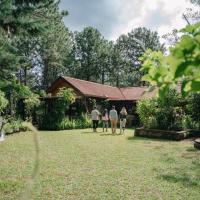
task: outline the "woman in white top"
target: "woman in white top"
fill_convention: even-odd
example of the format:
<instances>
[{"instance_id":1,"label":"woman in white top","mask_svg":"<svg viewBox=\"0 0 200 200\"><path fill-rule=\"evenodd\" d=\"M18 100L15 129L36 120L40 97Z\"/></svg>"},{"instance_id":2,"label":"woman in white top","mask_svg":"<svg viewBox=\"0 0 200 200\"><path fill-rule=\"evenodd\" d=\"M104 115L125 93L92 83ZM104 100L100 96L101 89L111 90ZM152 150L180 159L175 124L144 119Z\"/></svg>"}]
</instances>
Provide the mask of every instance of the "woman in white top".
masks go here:
<instances>
[{"instance_id":1,"label":"woman in white top","mask_svg":"<svg viewBox=\"0 0 200 200\"><path fill-rule=\"evenodd\" d=\"M119 117L120 119L120 134L122 134L122 130L124 134L126 123L127 112L125 107L122 107L122 111L121 109Z\"/></svg>"}]
</instances>

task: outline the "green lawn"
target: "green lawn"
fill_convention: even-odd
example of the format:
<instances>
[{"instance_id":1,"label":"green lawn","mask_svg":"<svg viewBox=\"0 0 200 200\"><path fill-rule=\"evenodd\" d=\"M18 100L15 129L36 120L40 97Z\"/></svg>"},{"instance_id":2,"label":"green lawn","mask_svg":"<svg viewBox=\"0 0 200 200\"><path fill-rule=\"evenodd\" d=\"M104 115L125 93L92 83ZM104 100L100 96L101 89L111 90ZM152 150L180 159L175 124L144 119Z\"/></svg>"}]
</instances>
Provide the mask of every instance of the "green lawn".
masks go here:
<instances>
[{"instance_id":1,"label":"green lawn","mask_svg":"<svg viewBox=\"0 0 200 200\"><path fill-rule=\"evenodd\" d=\"M190 141L174 142L133 137L133 130L128 130L124 136L117 136L107 135L100 133L93 134L88 128L87 130L80 130L53 132L40 132L39 140L40 146L40 170L32 191L33 199L76 199L74 200L82 199L106 199L104 200L126 199L145 200L157 199L176 200L174 199L187 200L192 199L196 200L200 198L200 152L194 150ZM5 142L0 143L0 199L4 200L13 199L19 199L33 170L35 152L34 147L33 138L31 133L21 133L8 136Z\"/></svg>"}]
</instances>

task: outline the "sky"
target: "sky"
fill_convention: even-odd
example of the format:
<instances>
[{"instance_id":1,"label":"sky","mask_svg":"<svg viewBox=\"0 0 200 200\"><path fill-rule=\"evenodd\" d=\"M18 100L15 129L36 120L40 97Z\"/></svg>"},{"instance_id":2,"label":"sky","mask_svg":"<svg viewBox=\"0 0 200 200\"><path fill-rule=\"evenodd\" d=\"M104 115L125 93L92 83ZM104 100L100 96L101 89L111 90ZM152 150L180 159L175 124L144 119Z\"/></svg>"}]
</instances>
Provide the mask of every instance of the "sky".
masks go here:
<instances>
[{"instance_id":1,"label":"sky","mask_svg":"<svg viewBox=\"0 0 200 200\"><path fill-rule=\"evenodd\" d=\"M188 7L194 7L188 0L62 0L60 6L61 10L68 10L69 14L64 20L65 24L70 30L75 31L80 31L87 26L91 26L97 28L106 39L112 40L116 40L121 34L125 34L129 32L133 29L139 27L146 27L158 32L160 36L168 33L175 28L180 29L186 25L186 21L182 18L182 14L185 12Z\"/></svg>"}]
</instances>

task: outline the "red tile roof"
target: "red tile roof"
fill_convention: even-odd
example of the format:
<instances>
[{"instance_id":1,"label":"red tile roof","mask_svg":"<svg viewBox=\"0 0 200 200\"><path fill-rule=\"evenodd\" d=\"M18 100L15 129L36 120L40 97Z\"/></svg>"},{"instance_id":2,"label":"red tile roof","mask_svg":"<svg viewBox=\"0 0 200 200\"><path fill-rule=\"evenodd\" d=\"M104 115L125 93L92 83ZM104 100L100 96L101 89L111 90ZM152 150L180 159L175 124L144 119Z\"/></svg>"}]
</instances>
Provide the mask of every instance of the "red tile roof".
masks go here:
<instances>
[{"instance_id":1,"label":"red tile roof","mask_svg":"<svg viewBox=\"0 0 200 200\"><path fill-rule=\"evenodd\" d=\"M150 93L145 91L147 91L147 87L132 87L122 88L114 87L93 82L82 80L70 77L60 77L64 80L71 85L76 89L81 92L84 96L92 97L96 97L103 98L110 100L138 100L142 98L144 96L148 97L152 97L155 96L155 93ZM51 88L53 86L52 84ZM51 90L50 88L49 92Z\"/></svg>"},{"instance_id":2,"label":"red tile roof","mask_svg":"<svg viewBox=\"0 0 200 200\"><path fill-rule=\"evenodd\" d=\"M101 97L101 98L110 99L124 99L124 98L120 90L116 87L114 87L97 83L93 82L91 82L74 78L70 77L63 77L66 81L72 85L77 89L83 94L86 96Z\"/></svg>"},{"instance_id":3,"label":"red tile roof","mask_svg":"<svg viewBox=\"0 0 200 200\"><path fill-rule=\"evenodd\" d=\"M148 92L148 88L146 87L128 87L126 88L120 88L121 91L123 95L125 100L138 100L142 98L143 97L155 97L155 92Z\"/></svg>"}]
</instances>

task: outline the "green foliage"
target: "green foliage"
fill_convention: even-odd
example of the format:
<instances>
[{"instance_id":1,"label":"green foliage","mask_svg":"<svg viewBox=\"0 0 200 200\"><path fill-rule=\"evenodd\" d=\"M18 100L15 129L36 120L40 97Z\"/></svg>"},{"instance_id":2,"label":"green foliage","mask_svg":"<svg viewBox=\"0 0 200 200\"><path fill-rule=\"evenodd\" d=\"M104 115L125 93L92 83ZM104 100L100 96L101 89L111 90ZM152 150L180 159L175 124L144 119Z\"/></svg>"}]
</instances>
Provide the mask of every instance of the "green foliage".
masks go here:
<instances>
[{"instance_id":1,"label":"green foliage","mask_svg":"<svg viewBox=\"0 0 200 200\"><path fill-rule=\"evenodd\" d=\"M89 98L88 100L90 104L92 107L92 109L95 105L96 107L97 101L96 103L96 99L92 98Z\"/></svg>"},{"instance_id":2,"label":"green foliage","mask_svg":"<svg viewBox=\"0 0 200 200\"><path fill-rule=\"evenodd\" d=\"M67 125L65 126L70 126L67 119L66 118L66 112L69 108L70 105L75 102L75 95L72 89L60 88L59 92L58 93L58 99L57 97L53 103L52 101L52 103L48 109L50 111L46 112L46 107L45 109L46 104L41 104L41 105L37 112L37 115L39 115L39 127L40 129L53 130L59 130L64 128L66 123Z\"/></svg>"},{"instance_id":3,"label":"green foliage","mask_svg":"<svg viewBox=\"0 0 200 200\"><path fill-rule=\"evenodd\" d=\"M181 130L183 127L182 121L185 113L181 104L181 100L178 94L174 90L170 90L172 91L169 91L165 97L166 98L159 99L161 98L153 99L144 99L139 102L137 106L137 112L139 115L142 125L146 127L147 128L153 128L165 130Z\"/></svg>"},{"instance_id":4,"label":"green foliage","mask_svg":"<svg viewBox=\"0 0 200 200\"><path fill-rule=\"evenodd\" d=\"M22 121L21 119L9 118L8 119L6 123L3 128L6 134L10 134L15 133L22 131L26 131L27 129L27 128L23 126Z\"/></svg>"},{"instance_id":5,"label":"green foliage","mask_svg":"<svg viewBox=\"0 0 200 200\"><path fill-rule=\"evenodd\" d=\"M186 111L187 115L189 115L191 120L189 120L194 122L192 123L188 123L193 127L195 128L193 129L199 129L200 131L200 93L196 93L191 95L188 97L188 103L186 107Z\"/></svg>"},{"instance_id":6,"label":"green foliage","mask_svg":"<svg viewBox=\"0 0 200 200\"><path fill-rule=\"evenodd\" d=\"M13 96L15 96L15 98L27 98L31 96L32 96L33 93L32 92L29 87L22 84L21 84L14 82L13 83L8 86L8 87L12 92Z\"/></svg>"},{"instance_id":7,"label":"green foliage","mask_svg":"<svg viewBox=\"0 0 200 200\"><path fill-rule=\"evenodd\" d=\"M33 94L24 100L25 108L25 113L27 120L31 120L34 109L36 109L36 106L37 108L40 104L39 96L37 95Z\"/></svg>"},{"instance_id":8,"label":"green foliage","mask_svg":"<svg viewBox=\"0 0 200 200\"><path fill-rule=\"evenodd\" d=\"M57 96L62 98L61 99L60 101L66 109L68 109L69 105L75 102L75 94L73 90L73 89L64 88L60 88L58 93Z\"/></svg>"},{"instance_id":9,"label":"green foliage","mask_svg":"<svg viewBox=\"0 0 200 200\"><path fill-rule=\"evenodd\" d=\"M7 94L6 94L9 100L10 105L10 112L12 116L13 116L20 113L22 109L22 105L18 106L19 100L20 102L23 98L24 99L25 109L27 119L28 118L30 118L32 111L33 113L33 108L39 105L39 101L40 102L38 98L39 96L33 93L29 87L22 84L20 84L15 81L12 82L4 87L3 90L7 92Z\"/></svg>"},{"instance_id":10,"label":"green foliage","mask_svg":"<svg viewBox=\"0 0 200 200\"><path fill-rule=\"evenodd\" d=\"M197 122L193 120L193 118L189 115L184 115L182 118L182 128L184 129L188 129L199 130L199 127Z\"/></svg>"},{"instance_id":11,"label":"green foliage","mask_svg":"<svg viewBox=\"0 0 200 200\"><path fill-rule=\"evenodd\" d=\"M164 98L148 99L143 99L138 102L137 108L137 112L139 115L141 123L144 127L149 128L153 128L167 130L182 130L191 129L200 130L200 94L193 94L186 98L181 98L179 94L174 90L170 90L165 96Z\"/></svg>"},{"instance_id":12,"label":"green foliage","mask_svg":"<svg viewBox=\"0 0 200 200\"><path fill-rule=\"evenodd\" d=\"M88 128L92 127L92 121L90 117L86 114L82 114L80 117L80 119L79 117L76 121L75 120L76 124L75 128L81 129L82 128Z\"/></svg>"},{"instance_id":13,"label":"green foliage","mask_svg":"<svg viewBox=\"0 0 200 200\"><path fill-rule=\"evenodd\" d=\"M75 32L74 35L74 39L73 37L74 42L72 56L72 61L71 65L74 65L69 69L72 75L79 78L90 81L92 80L94 81L99 79L100 77L100 70L101 72L100 65L100 56L102 60L103 58L103 51L102 45L105 45L104 39L98 30L94 28L90 27L86 27L82 32ZM78 66L75 69L74 66Z\"/></svg>"},{"instance_id":14,"label":"green foliage","mask_svg":"<svg viewBox=\"0 0 200 200\"><path fill-rule=\"evenodd\" d=\"M121 85L125 86L142 85L145 84L140 80L143 73L144 72L140 71L141 66L141 62L139 58L143 55L146 49L150 49L154 51L159 51L164 52L165 50L164 46L160 43L158 33L150 30L144 27L140 27L133 30L129 33L125 35L120 36L118 40L116 45L117 47L120 51L123 58L123 63L120 68L121 68L123 72L122 74L120 70L119 72L120 76L120 85L122 81L123 82L125 82Z\"/></svg>"},{"instance_id":15,"label":"green foliage","mask_svg":"<svg viewBox=\"0 0 200 200\"><path fill-rule=\"evenodd\" d=\"M73 48L70 54L69 59L68 70L69 75L82 79L91 81L100 82L103 84L107 83L108 84L121 87L122 86L131 86L141 84L140 79L143 73L139 71L141 64L139 57L144 54L145 49L149 48L153 50L159 50L164 51L164 46L160 43L158 33L145 28L137 28L132 31L126 35L121 35L114 44L114 42L105 40L101 34L98 30L91 27L87 27L81 32L75 32L72 38L73 44Z\"/></svg>"},{"instance_id":16,"label":"green foliage","mask_svg":"<svg viewBox=\"0 0 200 200\"><path fill-rule=\"evenodd\" d=\"M90 117L86 114L82 114L82 115L75 119L69 119L69 117L65 117L61 119L56 121L55 120L53 117L49 117L45 118L44 119L40 125L39 128L43 130L60 130L77 129L81 129L88 128L92 127L92 121Z\"/></svg>"},{"instance_id":17,"label":"green foliage","mask_svg":"<svg viewBox=\"0 0 200 200\"><path fill-rule=\"evenodd\" d=\"M108 109L110 104L109 100L105 99L106 100L102 100L100 103L100 105L101 105L103 110L102 110L104 113L104 109Z\"/></svg>"},{"instance_id":18,"label":"green foliage","mask_svg":"<svg viewBox=\"0 0 200 200\"><path fill-rule=\"evenodd\" d=\"M60 88L58 94L56 95L60 98L56 99L55 105L55 109L56 115L55 117L59 118L57 119L59 120L65 117L65 113L67 109L68 109L71 104L75 102L75 95L72 89L68 88L70 89L64 88Z\"/></svg>"},{"instance_id":19,"label":"green foliage","mask_svg":"<svg viewBox=\"0 0 200 200\"><path fill-rule=\"evenodd\" d=\"M75 120L70 120L69 118L66 118L62 119L62 120L58 126L58 130L63 130L74 129L76 127L76 123Z\"/></svg>"},{"instance_id":20,"label":"green foliage","mask_svg":"<svg viewBox=\"0 0 200 200\"><path fill-rule=\"evenodd\" d=\"M163 97L170 88L175 88L179 82L181 86L182 95L185 96L192 92L196 92L200 91L200 31L200 23L188 26L180 31L184 34L183 35L179 42L172 48L170 50L170 55L166 56L162 55L160 52L156 52L148 51L146 53L142 58L143 63L142 71L146 73L146 74L143 78L144 81L148 81L151 85L156 86L159 90L159 96Z\"/></svg>"},{"instance_id":21,"label":"green foliage","mask_svg":"<svg viewBox=\"0 0 200 200\"><path fill-rule=\"evenodd\" d=\"M5 109L8 104L8 100L5 98L5 94L1 91L0 92L0 115L1 113L4 109Z\"/></svg>"},{"instance_id":22,"label":"green foliage","mask_svg":"<svg viewBox=\"0 0 200 200\"><path fill-rule=\"evenodd\" d=\"M92 122L91 118L89 118L86 114L82 114L79 118L75 119L64 118L60 123L58 126L58 130L62 130L75 129L83 129L92 127Z\"/></svg>"},{"instance_id":23,"label":"green foliage","mask_svg":"<svg viewBox=\"0 0 200 200\"><path fill-rule=\"evenodd\" d=\"M20 52L20 48L17 47L17 42L26 36L28 36L30 40L33 37L40 34L45 30L46 26L46 21L39 15L38 11L39 7L45 7L54 1L41 0L33 1L16 1L6 0L8 1L2 0L4 1L0 1L0 44L1 48L0 55L0 67L1 65L0 75L3 80L7 82L11 81L17 72L19 68L21 61L24 56Z\"/></svg>"},{"instance_id":24,"label":"green foliage","mask_svg":"<svg viewBox=\"0 0 200 200\"><path fill-rule=\"evenodd\" d=\"M143 99L137 103L137 113L139 116L141 124L142 124L147 128L156 128L157 126L155 117L157 113L157 103L155 99Z\"/></svg>"},{"instance_id":25,"label":"green foliage","mask_svg":"<svg viewBox=\"0 0 200 200\"><path fill-rule=\"evenodd\" d=\"M42 11L48 27L48 31L44 32L40 38L39 37L39 42L40 46L38 50L40 56L42 60L43 65L41 69L42 71L41 81L42 85L41 85L43 89L47 89L52 83L54 81L63 73L67 74L69 70L65 67L69 65L70 56L69 58L69 56L72 50L72 39L70 33L70 32L63 22L64 18L68 15L67 11L60 11L60 9L59 5L60 1L54 1L55 3L50 5L46 8L42 8Z\"/></svg>"}]
</instances>

